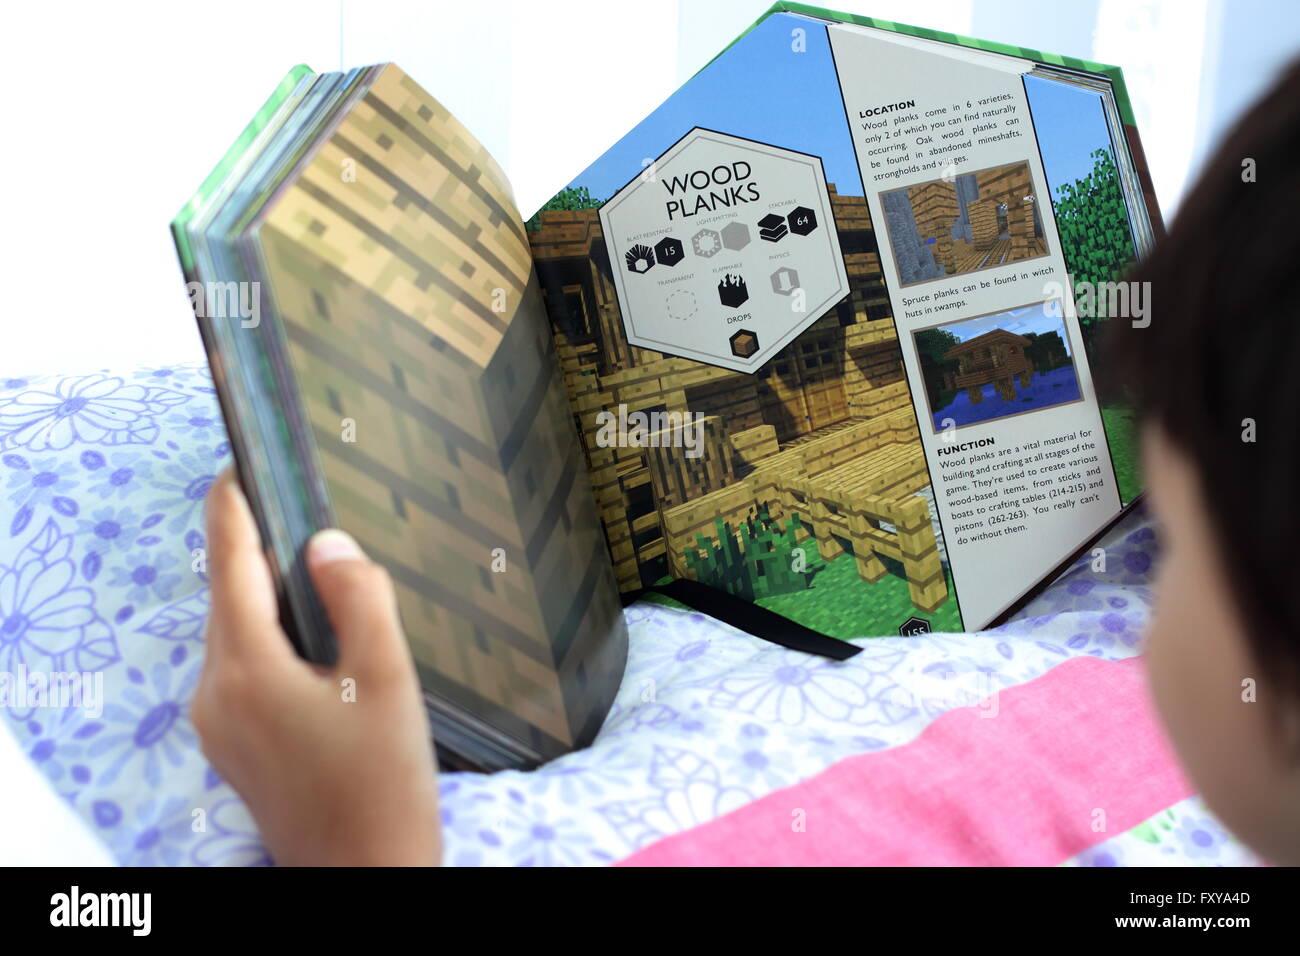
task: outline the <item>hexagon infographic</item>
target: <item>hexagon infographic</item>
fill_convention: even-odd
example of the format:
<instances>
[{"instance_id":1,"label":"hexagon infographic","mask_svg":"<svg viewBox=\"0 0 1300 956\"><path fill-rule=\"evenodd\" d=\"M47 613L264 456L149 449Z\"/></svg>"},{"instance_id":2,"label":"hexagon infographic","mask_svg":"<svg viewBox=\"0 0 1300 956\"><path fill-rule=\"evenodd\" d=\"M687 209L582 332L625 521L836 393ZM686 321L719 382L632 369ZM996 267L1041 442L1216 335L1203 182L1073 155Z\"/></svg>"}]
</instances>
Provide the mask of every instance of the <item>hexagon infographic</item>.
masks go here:
<instances>
[{"instance_id":1,"label":"hexagon infographic","mask_svg":"<svg viewBox=\"0 0 1300 956\"><path fill-rule=\"evenodd\" d=\"M722 241L719 233L711 229L702 229L692 237L692 247L696 255L705 258L710 258L718 253L722 248Z\"/></svg>"},{"instance_id":2,"label":"hexagon infographic","mask_svg":"<svg viewBox=\"0 0 1300 956\"><path fill-rule=\"evenodd\" d=\"M929 620L915 616L911 616L899 626L899 635L907 637L912 637L933 632L932 628Z\"/></svg>"},{"instance_id":3,"label":"hexagon infographic","mask_svg":"<svg viewBox=\"0 0 1300 956\"><path fill-rule=\"evenodd\" d=\"M743 222L733 221L721 230L721 236L724 247L731 250L740 250L745 248L751 240L749 229Z\"/></svg>"},{"instance_id":4,"label":"hexagon infographic","mask_svg":"<svg viewBox=\"0 0 1300 956\"><path fill-rule=\"evenodd\" d=\"M787 222L785 218L775 213L770 213L758 221L760 239L771 242L778 242L788 234Z\"/></svg>"},{"instance_id":5,"label":"hexagon infographic","mask_svg":"<svg viewBox=\"0 0 1300 956\"><path fill-rule=\"evenodd\" d=\"M748 289L743 276L727 274L717 284L720 304L730 308L736 308L745 303L749 297Z\"/></svg>"},{"instance_id":6,"label":"hexagon infographic","mask_svg":"<svg viewBox=\"0 0 1300 956\"><path fill-rule=\"evenodd\" d=\"M787 214L788 229L791 233L802 236L807 235L817 228L817 218L814 210L804 206L799 206Z\"/></svg>"},{"instance_id":7,"label":"hexagon infographic","mask_svg":"<svg viewBox=\"0 0 1300 956\"><path fill-rule=\"evenodd\" d=\"M655 177L636 175L600 207L599 216L610 261L626 265L611 271L621 317L629 344L742 372L756 372L777 352L848 294L849 285L820 157L697 127L691 130L654 161ZM791 294L799 289L806 308L790 309Z\"/></svg>"},{"instance_id":8,"label":"hexagon infographic","mask_svg":"<svg viewBox=\"0 0 1300 956\"><path fill-rule=\"evenodd\" d=\"M655 265L655 255L650 248L644 245L638 244L629 249L625 254L625 259L628 271L642 275Z\"/></svg>"},{"instance_id":9,"label":"hexagon infographic","mask_svg":"<svg viewBox=\"0 0 1300 956\"><path fill-rule=\"evenodd\" d=\"M730 336L729 343L733 354L741 358L747 358L757 353L759 346L757 337L753 332L743 329Z\"/></svg>"},{"instance_id":10,"label":"hexagon infographic","mask_svg":"<svg viewBox=\"0 0 1300 956\"><path fill-rule=\"evenodd\" d=\"M670 267L674 266L684 258L685 254L682 242L678 239L668 236L658 241L654 247L654 253L658 263Z\"/></svg>"},{"instance_id":11,"label":"hexagon infographic","mask_svg":"<svg viewBox=\"0 0 1300 956\"><path fill-rule=\"evenodd\" d=\"M673 318L682 321L692 318L698 311L698 304L694 292L686 289L678 289L670 294L665 301L665 306L669 315Z\"/></svg>"},{"instance_id":12,"label":"hexagon infographic","mask_svg":"<svg viewBox=\"0 0 1300 956\"><path fill-rule=\"evenodd\" d=\"M770 275L772 290L780 295L788 296L800 287L799 276L797 271L788 267L782 266Z\"/></svg>"}]
</instances>

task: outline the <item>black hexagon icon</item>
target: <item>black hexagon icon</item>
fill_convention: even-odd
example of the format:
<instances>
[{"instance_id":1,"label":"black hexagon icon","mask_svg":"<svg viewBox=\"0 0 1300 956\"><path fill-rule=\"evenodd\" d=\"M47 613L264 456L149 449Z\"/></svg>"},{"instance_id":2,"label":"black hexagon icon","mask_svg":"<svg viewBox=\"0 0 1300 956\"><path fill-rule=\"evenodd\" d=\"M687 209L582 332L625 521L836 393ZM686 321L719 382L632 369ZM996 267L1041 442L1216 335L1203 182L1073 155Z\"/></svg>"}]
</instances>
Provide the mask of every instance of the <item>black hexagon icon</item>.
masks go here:
<instances>
[{"instance_id":1,"label":"black hexagon icon","mask_svg":"<svg viewBox=\"0 0 1300 956\"><path fill-rule=\"evenodd\" d=\"M641 244L636 244L624 254L628 270L634 273L643 274L655 265L655 255L648 246Z\"/></svg>"},{"instance_id":2,"label":"black hexagon icon","mask_svg":"<svg viewBox=\"0 0 1300 956\"><path fill-rule=\"evenodd\" d=\"M729 341L732 353L738 357L747 359L754 355L759 349L758 337L754 332L742 329L730 336Z\"/></svg>"},{"instance_id":3,"label":"black hexagon icon","mask_svg":"<svg viewBox=\"0 0 1300 956\"><path fill-rule=\"evenodd\" d=\"M759 228L759 235L764 241L778 242L788 234L787 220L775 213L771 213L759 220L757 224Z\"/></svg>"},{"instance_id":4,"label":"black hexagon icon","mask_svg":"<svg viewBox=\"0 0 1300 956\"><path fill-rule=\"evenodd\" d=\"M668 236L660 240L654 247L654 252L658 263L670 267L674 266L684 258L684 248L681 240Z\"/></svg>"},{"instance_id":5,"label":"black hexagon icon","mask_svg":"<svg viewBox=\"0 0 1300 956\"><path fill-rule=\"evenodd\" d=\"M788 214L787 219L790 232L799 235L806 235L816 229L818 224L814 211L808 207L798 206Z\"/></svg>"},{"instance_id":6,"label":"black hexagon icon","mask_svg":"<svg viewBox=\"0 0 1300 956\"><path fill-rule=\"evenodd\" d=\"M902 636L916 636L931 633L932 629L929 620L914 616L910 616L899 628L899 634Z\"/></svg>"},{"instance_id":7,"label":"black hexagon icon","mask_svg":"<svg viewBox=\"0 0 1300 956\"><path fill-rule=\"evenodd\" d=\"M749 293L743 276L728 273L718 283L719 300L723 306L734 308L739 306L748 300Z\"/></svg>"}]
</instances>

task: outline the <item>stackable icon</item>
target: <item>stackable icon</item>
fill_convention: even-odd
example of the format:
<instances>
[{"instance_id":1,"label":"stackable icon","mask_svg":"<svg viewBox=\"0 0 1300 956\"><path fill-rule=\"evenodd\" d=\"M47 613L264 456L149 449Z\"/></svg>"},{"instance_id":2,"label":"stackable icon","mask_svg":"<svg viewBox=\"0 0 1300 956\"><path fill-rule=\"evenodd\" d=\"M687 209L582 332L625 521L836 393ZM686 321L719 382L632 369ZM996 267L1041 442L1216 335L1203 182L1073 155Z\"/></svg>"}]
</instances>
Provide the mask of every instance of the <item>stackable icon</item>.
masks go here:
<instances>
[{"instance_id":1,"label":"stackable icon","mask_svg":"<svg viewBox=\"0 0 1300 956\"><path fill-rule=\"evenodd\" d=\"M771 212L758 221L760 239L771 242L778 242L789 233L786 218Z\"/></svg>"}]
</instances>

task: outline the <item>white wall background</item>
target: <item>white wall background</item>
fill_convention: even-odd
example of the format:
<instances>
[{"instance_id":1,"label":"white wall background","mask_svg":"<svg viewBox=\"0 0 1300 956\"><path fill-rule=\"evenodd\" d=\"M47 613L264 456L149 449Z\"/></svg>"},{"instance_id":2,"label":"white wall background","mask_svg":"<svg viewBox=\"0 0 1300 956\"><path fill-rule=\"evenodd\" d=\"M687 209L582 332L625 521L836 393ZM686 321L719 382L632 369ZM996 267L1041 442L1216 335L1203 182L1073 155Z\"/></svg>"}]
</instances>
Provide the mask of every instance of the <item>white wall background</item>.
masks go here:
<instances>
[{"instance_id":1,"label":"white wall background","mask_svg":"<svg viewBox=\"0 0 1300 956\"><path fill-rule=\"evenodd\" d=\"M0 150L0 282L0 377L172 362L202 357L167 230L168 223L291 64L304 62L320 71L393 59L438 98L488 146L511 176L522 212L527 215L704 64L770 5L769 0L323 0L195 0L185 3L47 1L5 4L0 11L0 57L11 83L5 102L6 142ZM1156 185L1167 217L1213 140L1300 46L1300 6L1289 0L938 0L822 0L834 8L1119 64L1125 69Z\"/></svg>"}]
</instances>

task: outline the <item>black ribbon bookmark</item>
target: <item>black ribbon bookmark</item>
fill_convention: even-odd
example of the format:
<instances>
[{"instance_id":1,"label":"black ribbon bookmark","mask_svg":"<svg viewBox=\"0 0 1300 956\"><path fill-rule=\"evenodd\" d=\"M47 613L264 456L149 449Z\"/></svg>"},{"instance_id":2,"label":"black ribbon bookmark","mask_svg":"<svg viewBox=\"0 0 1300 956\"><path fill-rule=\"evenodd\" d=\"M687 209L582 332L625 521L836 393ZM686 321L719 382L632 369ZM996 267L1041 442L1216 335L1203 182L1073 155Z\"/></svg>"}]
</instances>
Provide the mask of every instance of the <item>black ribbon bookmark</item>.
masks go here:
<instances>
[{"instance_id":1,"label":"black ribbon bookmark","mask_svg":"<svg viewBox=\"0 0 1300 956\"><path fill-rule=\"evenodd\" d=\"M849 659L862 651L861 647L814 630L753 603L736 597L722 590L688 579L675 579L665 584L656 585L623 595L623 605L627 606L647 593L658 593L758 638L794 650L839 661Z\"/></svg>"}]
</instances>

